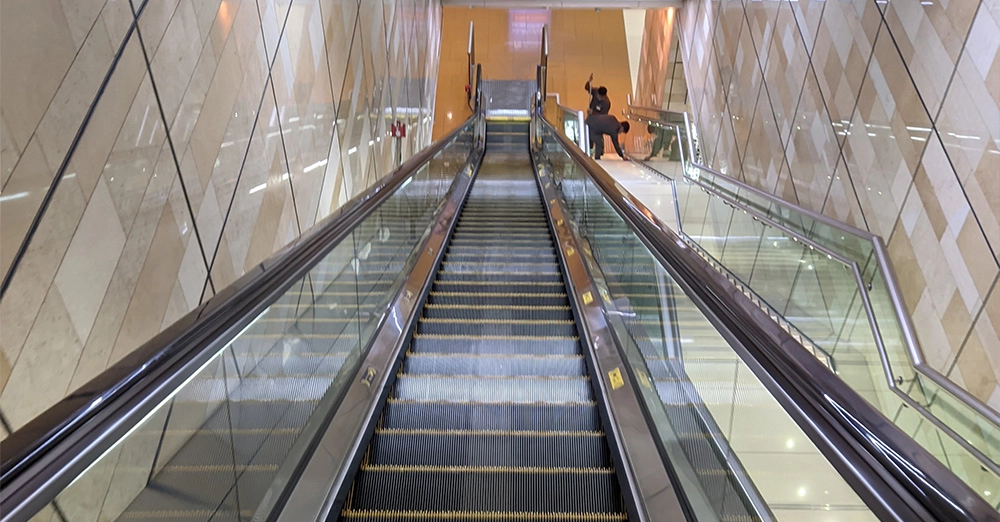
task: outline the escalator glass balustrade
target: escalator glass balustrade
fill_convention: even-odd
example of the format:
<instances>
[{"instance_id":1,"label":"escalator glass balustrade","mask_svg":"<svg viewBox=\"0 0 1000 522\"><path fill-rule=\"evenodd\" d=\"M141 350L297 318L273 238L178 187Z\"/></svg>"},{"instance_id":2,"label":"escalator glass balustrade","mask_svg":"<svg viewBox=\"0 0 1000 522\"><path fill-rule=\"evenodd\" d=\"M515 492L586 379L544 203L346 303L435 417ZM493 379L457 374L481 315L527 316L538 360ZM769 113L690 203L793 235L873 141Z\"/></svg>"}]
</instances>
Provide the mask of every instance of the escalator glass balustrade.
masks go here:
<instances>
[{"instance_id":1,"label":"escalator glass balustrade","mask_svg":"<svg viewBox=\"0 0 1000 522\"><path fill-rule=\"evenodd\" d=\"M307 453L308 441L314 438L330 408L334 408L382 320L388 303L403 283L416 246L434 219L436 211L475 148L471 121L437 155L431 158L333 248L325 257L231 340L223 345L193 374L31 519L74 522L78 520L215 521L255 520L268 516L274 499L267 493L278 477L288 474Z\"/></svg>"},{"instance_id":2,"label":"escalator glass balustrade","mask_svg":"<svg viewBox=\"0 0 1000 522\"><path fill-rule=\"evenodd\" d=\"M685 294L631 228L611 206L580 165L552 137L548 128L540 127L539 169L549 173L558 188L587 251L590 269L608 311L610 325L640 384L638 388L656 431L698 519L714 520L851 521L878 520L693 302Z\"/></svg>"}]
</instances>

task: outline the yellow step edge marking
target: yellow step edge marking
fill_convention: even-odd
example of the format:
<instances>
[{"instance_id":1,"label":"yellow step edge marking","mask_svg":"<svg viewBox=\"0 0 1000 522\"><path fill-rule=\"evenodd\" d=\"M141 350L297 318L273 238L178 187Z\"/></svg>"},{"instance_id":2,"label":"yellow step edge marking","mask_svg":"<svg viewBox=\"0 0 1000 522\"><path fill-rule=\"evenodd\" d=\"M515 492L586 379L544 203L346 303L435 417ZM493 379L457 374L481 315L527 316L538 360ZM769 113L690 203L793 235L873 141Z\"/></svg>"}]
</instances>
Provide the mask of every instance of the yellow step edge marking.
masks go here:
<instances>
[{"instance_id":1,"label":"yellow step edge marking","mask_svg":"<svg viewBox=\"0 0 1000 522\"><path fill-rule=\"evenodd\" d=\"M406 357L429 358L437 357L444 358L493 358L516 359L543 359L547 360L570 359L583 359L583 354L549 354L545 355L533 354L510 354L506 353L492 354L475 354L459 353L455 354L440 352L414 352L407 350Z\"/></svg>"},{"instance_id":2,"label":"yellow step edge marking","mask_svg":"<svg viewBox=\"0 0 1000 522\"><path fill-rule=\"evenodd\" d=\"M532 335L518 336L490 335L470 335L424 334L416 333L413 338L418 339L457 340L499 340L503 341L512 340L551 341L570 341L579 342L579 336L536 336Z\"/></svg>"},{"instance_id":3,"label":"yellow step edge marking","mask_svg":"<svg viewBox=\"0 0 1000 522\"><path fill-rule=\"evenodd\" d=\"M341 517L350 518L377 519L381 518L388 519L445 520L465 520L469 519L486 521L495 520L533 520L572 521L620 521L627 520L627 515L623 513L571 513L549 512L488 512L456 511L381 511L344 509Z\"/></svg>"},{"instance_id":4,"label":"yellow step edge marking","mask_svg":"<svg viewBox=\"0 0 1000 522\"><path fill-rule=\"evenodd\" d=\"M447 292L429 291L430 295L449 297L563 297L567 297L567 293L548 293L544 292L534 293L529 293L525 292L519 293L511 293L499 292L495 293L483 292Z\"/></svg>"},{"instance_id":5,"label":"yellow step edge marking","mask_svg":"<svg viewBox=\"0 0 1000 522\"><path fill-rule=\"evenodd\" d=\"M534 272L512 271L477 271L455 270L450 270L446 273L453 274L476 275L488 275L519 276L529 276L544 275L553 276L559 274L556 272L544 273ZM532 281L523 281L523 283L535 283ZM505 283L517 283L512 281L505 281ZM552 264L549 266L556 266L558 265Z\"/></svg>"},{"instance_id":6,"label":"yellow step edge marking","mask_svg":"<svg viewBox=\"0 0 1000 522\"><path fill-rule=\"evenodd\" d=\"M421 317L418 321L429 323L448 323L471 324L521 324L528 325L532 324L541 325L570 325L575 324L575 321L570 319L564 320L542 320L520 319L505 320L483 319L462 319L440 318L433 318Z\"/></svg>"},{"instance_id":7,"label":"yellow step edge marking","mask_svg":"<svg viewBox=\"0 0 1000 522\"><path fill-rule=\"evenodd\" d=\"M457 405L490 406L532 406L536 407L555 406L584 406L591 407L596 406L596 401L555 401L523 402L501 401L455 401L433 400L428 401L407 399L399 399L391 396L388 400L388 404L413 405Z\"/></svg>"},{"instance_id":8,"label":"yellow step edge marking","mask_svg":"<svg viewBox=\"0 0 1000 522\"><path fill-rule=\"evenodd\" d=\"M549 256L555 256L554 252L550 254L526 253L520 253L503 251L505 252L490 253L488 252L448 252L448 256L453 257L463 257L468 256L472 257L493 256L518 257L533 257L546 255Z\"/></svg>"},{"instance_id":9,"label":"yellow step edge marking","mask_svg":"<svg viewBox=\"0 0 1000 522\"><path fill-rule=\"evenodd\" d=\"M398 373L398 377L402 378L419 379L432 379L443 380L447 379L464 380L501 381L507 380L510 381L516 380L537 381L586 381L590 379L589 375L579 376L526 375L490 375L468 374L444 374L422 373L418 374L406 373Z\"/></svg>"},{"instance_id":10,"label":"yellow step edge marking","mask_svg":"<svg viewBox=\"0 0 1000 522\"><path fill-rule=\"evenodd\" d=\"M471 304L467 305L461 304L461 305L427 303L424 308L435 309L492 310L498 309L507 310L570 310L571 306L547 305L514 305L510 306L502 305L479 305Z\"/></svg>"},{"instance_id":11,"label":"yellow step edge marking","mask_svg":"<svg viewBox=\"0 0 1000 522\"><path fill-rule=\"evenodd\" d=\"M604 431L526 431L504 430L472 430L414 429L380 428L375 430L378 434L397 435L445 436L449 435L470 436L513 436L548 437L604 437Z\"/></svg>"},{"instance_id":12,"label":"yellow step edge marking","mask_svg":"<svg viewBox=\"0 0 1000 522\"><path fill-rule=\"evenodd\" d=\"M521 467L491 466L446 466L430 465L426 466L414 465L409 466L399 465L362 465L361 469L367 471L382 471L408 473L422 472L441 473L506 473L529 474L566 474L589 475L607 475L615 473L612 468L583 468L561 467Z\"/></svg>"},{"instance_id":13,"label":"yellow step edge marking","mask_svg":"<svg viewBox=\"0 0 1000 522\"><path fill-rule=\"evenodd\" d=\"M503 285L507 286L515 284L526 284L536 286L555 286L565 288L564 282L532 281L467 281L445 280L436 279L433 284L456 285ZM477 293L471 292L457 292L461 295L474 295ZM486 275L481 273L475 275ZM547 295L557 295L555 294L544 294ZM559 295L567 295L564 293ZM475 274L470 272L469 274Z\"/></svg>"}]
</instances>

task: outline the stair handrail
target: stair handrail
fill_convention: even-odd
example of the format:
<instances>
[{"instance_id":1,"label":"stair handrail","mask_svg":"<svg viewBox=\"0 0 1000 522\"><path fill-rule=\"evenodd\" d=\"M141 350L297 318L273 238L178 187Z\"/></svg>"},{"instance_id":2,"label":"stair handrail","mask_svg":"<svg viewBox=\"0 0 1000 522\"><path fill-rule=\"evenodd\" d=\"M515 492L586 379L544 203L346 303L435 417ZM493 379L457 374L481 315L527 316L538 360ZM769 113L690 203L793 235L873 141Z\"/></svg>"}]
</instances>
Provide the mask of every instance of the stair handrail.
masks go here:
<instances>
[{"instance_id":1,"label":"stair handrail","mask_svg":"<svg viewBox=\"0 0 1000 522\"><path fill-rule=\"evenodd\" d=\"M629 104L625 117L638 121L660 125L663 123L635 114L637 110L669 115L682 120L686 136L686 147L681 147L684 180L698 186L713 196L720 198L728 204L753 216L783 231L810 248L820 251L852 269L877 349L886 382L892 392L907 405L913 408L995 474L1000 475L1000 466L899 387L906 381L894 373L878 324L878 320L868 294L869 290L857 261L822 245L807 236L777 222L736 198L730 196L700 178L699 171L722 178L728 183L762 198L775 205L786 208L832 228L871 243L878 272L882 277L892 304L893 316L901 330L905 347L913 368L1000 430L1000 414L982 401L927 364L910 316L906 308L894 269L881 236L852 226L787 201L720 172L697 161L698 153L694 140L695 131L689 113L660 109ZM672 179L644 162L631 158L637 163L667 178ZM674 190L675 211L678 204ZM678 210L678 229L681 224Z\"/></svg>"}]
</instances>

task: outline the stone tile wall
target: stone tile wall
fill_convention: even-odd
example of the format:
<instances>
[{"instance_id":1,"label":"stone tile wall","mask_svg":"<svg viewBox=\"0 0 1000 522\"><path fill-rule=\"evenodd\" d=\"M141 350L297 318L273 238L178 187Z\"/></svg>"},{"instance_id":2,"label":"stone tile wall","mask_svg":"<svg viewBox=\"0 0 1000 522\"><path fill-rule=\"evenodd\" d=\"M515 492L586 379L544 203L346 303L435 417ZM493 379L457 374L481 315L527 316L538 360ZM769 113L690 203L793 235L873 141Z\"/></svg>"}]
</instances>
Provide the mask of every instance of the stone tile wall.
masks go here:
<instances>
[{"instance_id":1,"label":"stone tile wall","mask_svg":"<svg viewBox=\"0 0 1000 522\"><path fill-rule=\"evenodd\" d=\"M0 408L7 429L16 429L198 305L342 205L430 141L440 37L440 3L428 0L40 0L5 3L0 21L0 174L0 269L13 275L0 303ZM58 183L33 235L25 237L55 179ZM409 123L406 140L388 138L389 121ZM22 242L27 247L18 265L11 265Z\"/></svg>"},{"instance_id":2,"label":"stone tile wall","mask_svg":"<svg viewBox=\"0 0 1000 522\"><path fill-rule=\"evenodd\" d=\"M693 113L698 124L703 153L713 167L802 206L876 233L885 239L928 362L994 408L1000 410L1000 264L1000 0L944 0L902 1L868 0L789 1L696 0L680 11L680 36Z\"/></svg>"}]
</instances>

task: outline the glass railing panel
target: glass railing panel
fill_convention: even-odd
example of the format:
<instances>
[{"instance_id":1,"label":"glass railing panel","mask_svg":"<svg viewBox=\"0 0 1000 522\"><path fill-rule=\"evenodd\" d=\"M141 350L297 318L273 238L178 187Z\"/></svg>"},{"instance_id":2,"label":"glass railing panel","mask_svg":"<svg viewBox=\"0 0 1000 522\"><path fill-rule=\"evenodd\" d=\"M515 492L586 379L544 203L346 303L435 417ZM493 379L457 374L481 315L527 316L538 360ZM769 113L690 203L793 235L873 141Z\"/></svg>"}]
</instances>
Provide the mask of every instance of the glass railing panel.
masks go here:
<instances>
[{"instance_id":1,"label":"glass railing panel","mask_svg":"<svg viewBox=\"0 0 1000 522\"><path fill-rule=\"evenodd\" d=\"M934 419L949 427L943 430L930 421L921 429L933 431L936 436L920 438L933 453L937 437L953 439L948 445L967 458L980 457L981 468L991 477L997 475L1000 430L996 424L958 396L915 368L900 312L891 297L887 271L876 254L876 239L865 232L834 224L707 169L689 169L687 179L675 181L682 232L779 314L826 355L841 378L892 420L904 401L894 394L903 393L923 410L917 413ZM716 200L726 199L747 211L734 212L723 252L718 256L717 219L705 206L705 197L696 196L702 187L719 196L709 198L708 207ZM768 234L770 245L762 241L751 276L747 278L744 257L755 249L751 238L743 251L733 249L733 236L753 236L753 214L775 226ZM952 468L961 458L948 459L939 451L934 453ZM638 110L641 117L656 120L647 110ZM916 422L906 432L916 436Z\"/></svg>"},{"instance_id":2,"label":"glass railing panel","mask_svg":"<svg viewBox=\"0 0 1000 522\"><path fill-rule=\"evenodd\" d=\"M290 476L348 382L383 318L388 303L404 283L417 246L473 148L470 124L463 132L409 178L298 281L217 351L192 375L60 493L35 519L59 511L68 520L108 520L173 516L194 520L248 519L266 515L274 496L268 494L277 476Z\"/></svg>"},{"instance_id":3,"label":"glass railing panel","mask_svg":"<svg viewBox=\"0 0 1000 522\"><path fill-rule=\"evenodd\" d=\"M590 267L607 310L609 323L639 384L638 389L654 423L655 436L659 437L698 520L811 520L849 521L877 520L858 497L675 282L611 206L583 170L543 131L544 151L553 177L572 216Z\"/></svg>"}]
</instances>

